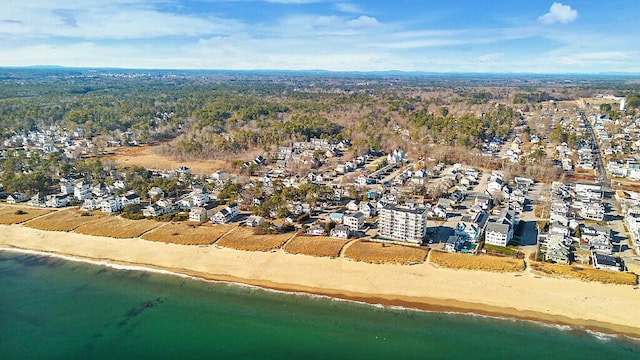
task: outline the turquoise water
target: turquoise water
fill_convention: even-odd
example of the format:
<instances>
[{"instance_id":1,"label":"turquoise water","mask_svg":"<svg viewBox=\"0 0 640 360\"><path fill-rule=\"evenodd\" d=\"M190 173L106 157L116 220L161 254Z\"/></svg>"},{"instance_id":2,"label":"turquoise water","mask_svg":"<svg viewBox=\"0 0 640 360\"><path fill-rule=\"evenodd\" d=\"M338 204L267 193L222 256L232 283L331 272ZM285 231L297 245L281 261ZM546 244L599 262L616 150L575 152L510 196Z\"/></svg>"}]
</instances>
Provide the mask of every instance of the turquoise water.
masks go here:
<instances>
[{"instance_id":1,"label":"turquoise water","mask_svg":"<svg viewBox=\"0 0 640 360\"><path fill-rule=\"evenodd\" d=\"M376 359L534 359L640 359L640 343L619 337L602 339L581 330L562 330L529 322L495 319L476 316L434 313L384 308L318 297L287 294L234 285L216 284L166 275L110 268L52 258L0 251L0 359L311 359L315 358Z\"/></svg>"}]
</instances>

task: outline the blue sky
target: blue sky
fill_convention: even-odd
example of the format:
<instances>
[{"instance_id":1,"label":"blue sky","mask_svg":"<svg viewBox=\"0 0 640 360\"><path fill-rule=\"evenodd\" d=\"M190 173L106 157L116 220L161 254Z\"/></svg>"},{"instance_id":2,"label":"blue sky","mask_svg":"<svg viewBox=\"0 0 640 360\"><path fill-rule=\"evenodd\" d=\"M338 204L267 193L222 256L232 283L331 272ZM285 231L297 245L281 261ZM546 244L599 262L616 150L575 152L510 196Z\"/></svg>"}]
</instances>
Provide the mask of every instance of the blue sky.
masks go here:
<instances>
[{"instance_id":1,"label":"blue sky","mask_svg":"<svg viewBox=\"0 0 640 360\"><path fill-rule=\"evenodd\" d=\"M640 0L563 0L559 2L543 0L454 0L442 1L420 0L159 0L5 0L0 16L0 66L49 65L92 67L211 69L310 69L374 71L390 70L442 72L519 72L552 73L640 72L640 25Z\"/></svg>"}]
</instances>

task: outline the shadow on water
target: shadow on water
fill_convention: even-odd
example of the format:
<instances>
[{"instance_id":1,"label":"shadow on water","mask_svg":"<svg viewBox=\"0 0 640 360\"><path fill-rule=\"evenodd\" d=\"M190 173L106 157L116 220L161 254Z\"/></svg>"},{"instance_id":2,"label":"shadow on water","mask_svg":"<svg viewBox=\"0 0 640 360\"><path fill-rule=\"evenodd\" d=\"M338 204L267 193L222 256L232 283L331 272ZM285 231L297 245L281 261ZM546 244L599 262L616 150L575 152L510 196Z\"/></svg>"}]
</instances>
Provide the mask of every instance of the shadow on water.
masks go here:
<instances>
[{"instance_id":1,"label":"shadow on water","mask_svg":"<svg viewBox=\"0 0 640 360\"><path fill-rule=\"evenodd\" d=\"M135 307L130 309L125 315L124 319L123 319L118 323L118 327L121 327L127 325L127 323L145 311L165 302L166 299L161 298L157 298L142 302L141 304Z\"/></svg>"}]
</instances>

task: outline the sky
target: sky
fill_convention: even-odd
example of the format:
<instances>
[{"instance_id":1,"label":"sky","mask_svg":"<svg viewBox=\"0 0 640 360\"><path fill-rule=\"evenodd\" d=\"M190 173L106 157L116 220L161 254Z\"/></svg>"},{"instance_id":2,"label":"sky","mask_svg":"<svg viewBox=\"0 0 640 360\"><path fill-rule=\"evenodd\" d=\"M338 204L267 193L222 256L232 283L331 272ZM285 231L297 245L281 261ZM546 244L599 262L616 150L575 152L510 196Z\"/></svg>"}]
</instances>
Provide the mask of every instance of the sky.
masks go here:
<instances>
[{"instance_id":1,"label":"sky","mask_svg":"<svg viewBox=\"0 0 640 360\"><path fill-rule=\"evenodd\" d=\"M569 73L640 72L640 0L563 0L559 2L543 0L352 0L4 0L0 16L0 66L55 65L77 67L103 67L179 69L385 71L530 73Z\"/></svg>"}]
</instances>

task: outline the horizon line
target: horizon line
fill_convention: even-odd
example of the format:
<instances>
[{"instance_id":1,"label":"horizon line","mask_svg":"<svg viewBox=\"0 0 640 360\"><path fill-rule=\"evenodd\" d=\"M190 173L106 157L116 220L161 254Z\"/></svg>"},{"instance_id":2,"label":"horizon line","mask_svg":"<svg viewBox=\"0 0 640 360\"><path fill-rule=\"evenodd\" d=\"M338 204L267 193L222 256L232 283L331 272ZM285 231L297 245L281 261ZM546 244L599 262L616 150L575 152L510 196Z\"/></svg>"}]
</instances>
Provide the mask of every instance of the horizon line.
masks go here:
<instances>
[{"instance_id":1,"label":"horizon line","mask_svg":"<svg viewBox=\"0 0 640 360\"><path fill-rule=\"evenodd\" d=\"M89 70L150 71L157 71L210 72L246 73L251 72L255 73L266 72L309 73L358 74L375 74L414 75L517 75L540 76L604 76L640 76L640 72L607 71L599 72L496 72L486 71L482 72L468 71L436 71L414 70L399 70L395 69L381 70L340 70L318 69L267 69L269 68L241 69L207 68L155 68L133 67L103 66L75 66L53 65L0 65L0 69L66 69Z\"/></svg>"}]
</instances>

